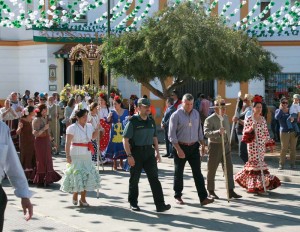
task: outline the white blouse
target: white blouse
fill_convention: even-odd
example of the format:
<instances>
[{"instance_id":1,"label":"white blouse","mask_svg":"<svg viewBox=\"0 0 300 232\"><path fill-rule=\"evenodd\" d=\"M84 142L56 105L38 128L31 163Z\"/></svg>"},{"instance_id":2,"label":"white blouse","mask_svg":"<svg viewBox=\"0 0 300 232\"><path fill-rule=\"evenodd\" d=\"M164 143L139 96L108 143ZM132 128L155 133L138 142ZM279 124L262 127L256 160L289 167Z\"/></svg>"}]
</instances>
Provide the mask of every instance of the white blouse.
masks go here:
<instances>
[{"instance_id":1,"label":"white blouse","mask_svg":"<svg viewBox=\"0 0 300 232\"><path fill-rule=\"evenodd\" d=\"M72 143L86 143L91 142L93 131L94 133L94 129L92 125L93 124L88 123L83 127L78 123L74 123L67 128L66 133L67 135L70 134L74 136L72 140ZM70 150L70 154L71 156L76 155L87 155L85 154L91 155L91 153L88 149L87 147L74 146L71 144Z\"/></svg>"}]
</instances>

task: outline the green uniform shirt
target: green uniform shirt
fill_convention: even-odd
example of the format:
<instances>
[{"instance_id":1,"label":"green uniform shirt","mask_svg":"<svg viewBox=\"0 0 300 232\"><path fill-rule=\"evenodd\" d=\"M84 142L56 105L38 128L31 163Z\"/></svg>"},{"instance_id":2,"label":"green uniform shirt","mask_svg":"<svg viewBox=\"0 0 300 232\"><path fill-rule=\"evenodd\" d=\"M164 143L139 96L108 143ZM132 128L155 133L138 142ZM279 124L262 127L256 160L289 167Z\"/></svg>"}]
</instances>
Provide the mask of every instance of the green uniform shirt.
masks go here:
<instances>
[{"instance_id":1,"label":"green uniform shirt","mask_svg":"<svg viewBox=\"0 0 300 232\"><path fill-rule=\"evenodd\" d=\"M155 121L151 118L149 117L145 120L144 120L139 116L141 115L134 115L129 121L126 126L123 132L123 137L125 138L129 138L130 140L130 144L134 146L138 146L153 145L153 137L157 137Z\"/></svg>"}]
</instances>

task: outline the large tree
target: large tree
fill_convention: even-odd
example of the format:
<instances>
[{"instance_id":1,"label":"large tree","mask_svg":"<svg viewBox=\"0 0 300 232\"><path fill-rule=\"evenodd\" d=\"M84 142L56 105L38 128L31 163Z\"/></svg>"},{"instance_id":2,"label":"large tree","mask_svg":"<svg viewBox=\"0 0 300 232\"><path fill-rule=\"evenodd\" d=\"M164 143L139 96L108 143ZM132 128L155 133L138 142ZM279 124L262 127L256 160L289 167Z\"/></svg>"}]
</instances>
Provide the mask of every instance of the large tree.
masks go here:
<instances>
[{"instance_id":1,"label":"large tree","mask_svg":"<svg viewBox=\"0 0 300 232\"><path fill-rule=\"evenodd\" d=\"M152 93L161 98L167 97L171 91L191 78L198 80L211 80L216 79L234 82L246 81L255 78L261 79L270 77L273 74L280 71L279 65L273 61L276 57L262 47L255 38L251 38L241 31L236 31L224 24L222 20L216 16L206 14L205 10L194 3L188 2L181 4L174 8L169 8L155 16L146 20L139 30L132 32L128 32L118 36L111 36L110 39L106 39L102 46L103 60L103 65L111 67L117 76L124 76L131 80L134 80L142 84L149 89ZM162 91L155 88L149 82L157 77L162 84ZM174 77L174 81L171 85L166 86L165 82L168 77Z\"/></svg>"}]
</instances>

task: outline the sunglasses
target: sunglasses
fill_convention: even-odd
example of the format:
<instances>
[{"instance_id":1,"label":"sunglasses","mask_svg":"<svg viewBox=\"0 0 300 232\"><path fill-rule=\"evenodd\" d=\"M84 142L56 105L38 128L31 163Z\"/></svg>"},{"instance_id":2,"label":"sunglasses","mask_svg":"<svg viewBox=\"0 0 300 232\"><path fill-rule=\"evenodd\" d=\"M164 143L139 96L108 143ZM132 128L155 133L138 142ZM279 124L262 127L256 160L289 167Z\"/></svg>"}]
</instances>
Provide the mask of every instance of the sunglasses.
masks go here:
<instances>
[{"instance_id":1,"label":"sunglasses","mask_svg":"<svg viewBox=\"0 0 300 232\"><path fill-rule=\"evenodd\" d=\"M282 104L288 104L288 102L282 102Z\"/></svg>"}]
</instances>

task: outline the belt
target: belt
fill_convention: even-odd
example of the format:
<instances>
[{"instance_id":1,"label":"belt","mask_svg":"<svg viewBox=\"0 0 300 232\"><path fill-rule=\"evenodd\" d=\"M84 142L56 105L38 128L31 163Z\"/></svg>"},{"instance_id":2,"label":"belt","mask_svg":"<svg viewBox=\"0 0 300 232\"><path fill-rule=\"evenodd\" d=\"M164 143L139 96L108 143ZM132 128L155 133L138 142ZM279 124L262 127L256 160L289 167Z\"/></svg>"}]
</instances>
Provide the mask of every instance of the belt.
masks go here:
<instances>
[{"instance_id":1,"label":"belt","mask_svg":"<svg viewBox=\"0 0 300 232\"><path fill-rule=\"evenodd\" d=\"M178 144L186 146L191 146L197 143L198 142L186 143L182 142L178 142Z\"/></svg>"},{"instance_id":2,"label":"belt","mask_svg":"<svg viewBox=\"0 0 300 232\"><path fill-rule=\"evenodd\" d=\"M143 146L135 146L132 148L137 149L148 149L153 147L153 145L145 145Z\"/></svg>"},{"instance_id":3,"label":"belt","mask_svg":"<svg viewBox=\"0 0 300 232\"><path fill-rule=\"evenodd\" d=\"M91 151L93 154L95 151L93 145L90 141L89 143L72 143L72 146L87 147L89 151Z\"/></svg>"}]
</instances>

